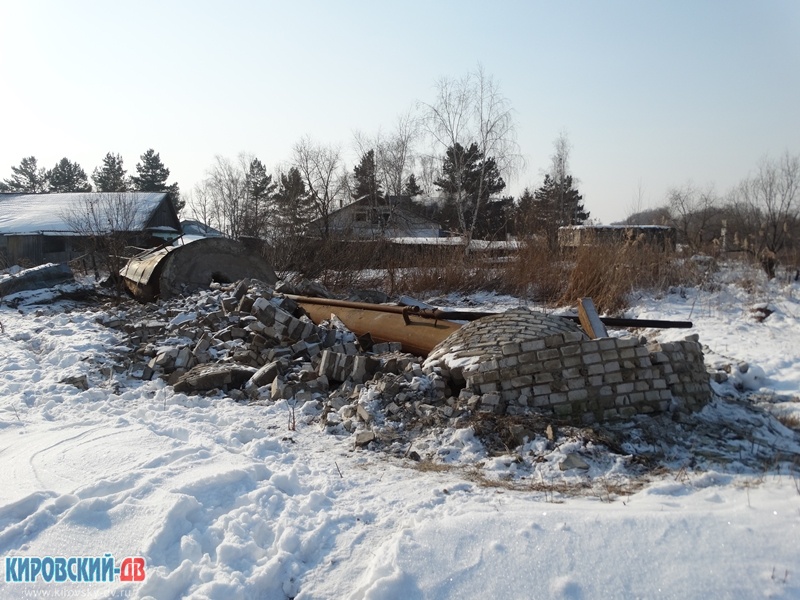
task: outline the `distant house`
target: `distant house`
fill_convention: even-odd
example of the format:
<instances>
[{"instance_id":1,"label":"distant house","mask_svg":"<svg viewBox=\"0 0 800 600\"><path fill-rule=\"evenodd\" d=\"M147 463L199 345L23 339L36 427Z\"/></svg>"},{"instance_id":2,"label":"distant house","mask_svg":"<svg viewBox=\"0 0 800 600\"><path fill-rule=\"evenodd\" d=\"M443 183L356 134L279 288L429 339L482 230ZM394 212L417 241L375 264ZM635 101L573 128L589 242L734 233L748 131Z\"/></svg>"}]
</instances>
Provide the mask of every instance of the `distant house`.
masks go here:
<instances>
[{"instance_id":1,"label":"distant house","mask_svg":"<svg viewBox=\"0 0 800 600\"><path fill-rule=\"evenodd\" d=\"M367 198L363 198L331 213L328 218L328 235L369 240L392 238L429 238L442 236L440 224L426 217L421 209L408 196L390 196L375 205L371 204ZM308 234L313 235L322 235L325 231L325 221L321 217L308 224Z\"/></svg>"},{"instance_id":2,"label":"distant house","mask_svg":"<svg viewBox=\"0 0 800 600\"><path fill-rule=\"evenodd\" d=\"M673 227L650 225L614 225L602 226L579 225L573 226L560 227L558 233L559 245L563 248L576 248L582 246L613 243L615 244L636 243L644 244L661 248L665 250L674 250L676 241L676 231Z\"/></svg>"},{"instance_id":3,"label":"distant house","mask_svg":"<svg viewBox=\"0 0 800 600\"><path fill-rule=\"evenodd\" d=\"M25 263L35 265L51 262L66 262L83 254L87 237L117 233L127 233L140 245L155 245L160 240L177 237L181 232L181 225L173 204L167 193L133 192L107 193L19 194L0 193L0 265Z\"/></svg>"},{"instance_id":4,"label":"distant house","mask_svg":"<svg viewBox=\"0 0 800 600\"><path fill-rule=\"evenodd\" d=\"M198 220L183 220L181 222L182 230L184 237L200 238L219 237L226 237L224 233Z\"/></svg>"}]
</instances>

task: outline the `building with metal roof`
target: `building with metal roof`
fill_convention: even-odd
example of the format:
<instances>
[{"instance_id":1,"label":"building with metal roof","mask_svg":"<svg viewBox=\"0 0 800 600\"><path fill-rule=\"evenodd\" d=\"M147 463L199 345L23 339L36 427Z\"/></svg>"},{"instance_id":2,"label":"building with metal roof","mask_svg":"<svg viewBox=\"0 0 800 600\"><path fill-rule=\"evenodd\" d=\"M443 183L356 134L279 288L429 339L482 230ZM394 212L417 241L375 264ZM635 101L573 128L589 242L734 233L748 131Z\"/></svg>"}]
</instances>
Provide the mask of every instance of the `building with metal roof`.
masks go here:
<instances>
[{"instance_id":1,"label":"building with metal roof","mask_svg":"<svg viewBox=\"0 0 800 600\"><path fill-rule=\"evenodd\" d=\"M182 230L180 222L168 192L103 192L98 193L30 194L6 193L0 194L0 266L24 263L29 266L52 262L67 262L84 253L87 238L126 233L140 245L153 245L159 238L179 236Z\"/></svg>"}]
</instances>

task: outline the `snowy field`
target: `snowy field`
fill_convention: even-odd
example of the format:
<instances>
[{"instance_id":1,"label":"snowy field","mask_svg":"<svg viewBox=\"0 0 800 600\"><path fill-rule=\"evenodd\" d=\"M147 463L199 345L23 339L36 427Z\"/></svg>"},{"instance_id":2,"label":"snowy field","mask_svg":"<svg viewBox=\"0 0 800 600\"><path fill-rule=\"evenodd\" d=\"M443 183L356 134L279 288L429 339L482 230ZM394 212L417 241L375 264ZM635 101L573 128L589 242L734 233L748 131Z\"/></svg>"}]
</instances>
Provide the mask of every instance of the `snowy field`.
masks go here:
<instances>
[{"instance_id":1,"label":"snowy field","mask_svg":"<svg viewBox=\"0 0 800 600\"><path fill-rule=\"evenodd\" d=\"M298 412L295 431L289 428L287 403L248 403L176 393L161 381L139 381L103 368L110 350L124 343L120 332L97 324L103 309L68 301L48 302L51 292L29 292L6 298L0 314L0 461L3 477L0 487L0 598L134 598L401 599L800 598L800 435L782 424L800 416L800 284L762 281L757 273L724 270L703 288L676 289L659 297L638 293L627 316L694 321L693 330L642 331L651 339L670 340L698 332L710 367L733 365L729 380L714 386L717 398L690 422L643 418L603 431L563 431L553 445L539 437L500 453L483 445L471 429L435 431L413 442L421 461L369 448L355 448L352 434L323 430L318 403L309 402ZM49 558L104 557L108 552L119 566L126 557L144 558L144 581L72 582L19 582L21 558ZM500 310L521 303L517 298L483 295L427 299L438 303ZM561 469L567 457L578 457L588 468ZM88 390L61 382L86 375ZM760 323L754 316L765 309L771 314ZM602 444L612 434L619 444Z\"/></svg>"}]
</instances>

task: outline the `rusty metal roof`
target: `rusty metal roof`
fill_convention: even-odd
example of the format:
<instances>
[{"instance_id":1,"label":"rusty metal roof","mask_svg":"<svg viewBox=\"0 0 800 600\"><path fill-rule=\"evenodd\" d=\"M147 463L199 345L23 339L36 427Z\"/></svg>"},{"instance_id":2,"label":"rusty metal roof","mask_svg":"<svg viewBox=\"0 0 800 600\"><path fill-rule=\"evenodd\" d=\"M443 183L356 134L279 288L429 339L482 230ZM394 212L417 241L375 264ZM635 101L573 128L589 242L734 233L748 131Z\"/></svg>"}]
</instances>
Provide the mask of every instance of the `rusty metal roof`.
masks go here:
<instances>
[{"instance_id":1,"label":"rusty metal roof","mask_svg":"<svg viewBox=\"0 0 800 600\"><path fill-rule=\"evenodd\" d=\"M160 263L170 252L175 250L176 246L166 246L161 248L142 253L130 259L120 273L124 277L138 284L144 285L148 285L153 274Z\"/></svg>"}]
</instances>

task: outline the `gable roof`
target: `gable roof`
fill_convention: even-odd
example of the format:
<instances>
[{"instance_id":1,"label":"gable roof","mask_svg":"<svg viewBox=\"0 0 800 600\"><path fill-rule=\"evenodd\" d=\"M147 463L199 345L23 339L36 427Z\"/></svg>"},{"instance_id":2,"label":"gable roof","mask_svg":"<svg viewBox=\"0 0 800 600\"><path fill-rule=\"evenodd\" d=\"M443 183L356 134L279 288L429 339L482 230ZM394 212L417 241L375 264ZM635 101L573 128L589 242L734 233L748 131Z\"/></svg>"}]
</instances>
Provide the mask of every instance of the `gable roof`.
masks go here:
<instances>
[{"instance_id":1,"label":"gable roof","mask_svg":"<svg viewBox=\"0 0 800 600\"><path fill-rule=\"evenodd\" d=\"M69 212L85 199L106 194L120 195L126 203L133 201L142 208L136 215L131 230L141 230L145 228L150 218L168 195L166 192L124 192L94 193L81 193L21 194L13 193L0 193L0 234L20 234L44 232L69 232L73 229L67 222Z\"/></svg>"},{"instance_id":2,"label":"gable roof","mask_svg":"<svg viewBox=\"0 0 800 600\"><path fill-rule=\"evenodd\" d=\"M426 215L424 211L423 207L413 201L412 197L406 196L389 196L384 198L374 206L366 195L329 213L328 218L335 218L336 216L359 212L359 209L378 210L387 210L396 215L412 216L418 221L424 221L431 225L439 227L440 224ZM324 219L319 217L309 222L309 226L316 226L322 223Z\"/></svg>"}]
</instances>

